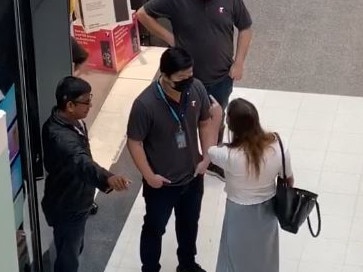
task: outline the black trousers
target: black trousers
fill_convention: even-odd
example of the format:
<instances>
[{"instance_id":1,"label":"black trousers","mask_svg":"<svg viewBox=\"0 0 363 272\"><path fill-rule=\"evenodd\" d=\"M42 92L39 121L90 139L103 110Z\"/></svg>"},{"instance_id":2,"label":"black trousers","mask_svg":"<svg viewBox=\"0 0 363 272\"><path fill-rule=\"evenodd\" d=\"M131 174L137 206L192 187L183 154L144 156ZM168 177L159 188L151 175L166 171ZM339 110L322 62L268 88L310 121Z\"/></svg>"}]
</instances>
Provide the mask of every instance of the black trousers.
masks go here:
<instances>
[{"instance_id":1,"label":"black trousers","mask_svg":"<svg viewBox=\"0 0 363 272\"><path fill-rule=\"evenodd\" d=\"M180 267L189 267L195 263L195 256L197 252L196 246L196 242L198 230L198 223L200 214L202 197L204 189L203 176L199 175L188 184L183 186L167 186L157 189L155 189L144 183L143 188L143 194L146 205L146 213L144 217L144 223L142 230L140 244L140 252L143 272L159 272L161 267L159 261L161 255L162 239L168 221L173 209L175 214L175 227L178 244L177 254Z\"/></svg>"},{"instance_id":2,"label":"black trousers","mask_svg":"<svg viewBox=\"0 0 363 272\"><path fill-rule=\"evenodd\" d=\"M80 213L71 216L65 220L59 222L53 226L53 231L54 239L56 250L56 260L54 266L54 272L77 272L79 264L79 255L82 254L85 229L86 222L88 217L88 213Z\"/></svg>"}]
</instances>

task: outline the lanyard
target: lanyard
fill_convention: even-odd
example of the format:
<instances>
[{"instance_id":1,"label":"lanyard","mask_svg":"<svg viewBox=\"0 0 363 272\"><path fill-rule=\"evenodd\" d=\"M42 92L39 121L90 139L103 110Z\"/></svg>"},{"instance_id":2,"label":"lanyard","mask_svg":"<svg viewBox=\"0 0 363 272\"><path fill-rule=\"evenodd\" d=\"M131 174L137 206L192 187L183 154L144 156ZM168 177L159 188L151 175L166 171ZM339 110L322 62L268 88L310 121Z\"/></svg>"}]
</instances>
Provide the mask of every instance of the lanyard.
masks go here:
<instances>
[{"instance_id":1,"label":"lanyard","mask_svg":"<svg viewBox=\"0 0 363 272\"><path fill-rule=\"evenodd\" d=\"M182 126L181 121L179 117L175 111L171 106L167 100L161 86L160 85L158 81L157 84L157 85L159 93L169 108L170 111L172 115L178 124L179 126L180 131L182 131Z\"/></svg>"}]
</instances>

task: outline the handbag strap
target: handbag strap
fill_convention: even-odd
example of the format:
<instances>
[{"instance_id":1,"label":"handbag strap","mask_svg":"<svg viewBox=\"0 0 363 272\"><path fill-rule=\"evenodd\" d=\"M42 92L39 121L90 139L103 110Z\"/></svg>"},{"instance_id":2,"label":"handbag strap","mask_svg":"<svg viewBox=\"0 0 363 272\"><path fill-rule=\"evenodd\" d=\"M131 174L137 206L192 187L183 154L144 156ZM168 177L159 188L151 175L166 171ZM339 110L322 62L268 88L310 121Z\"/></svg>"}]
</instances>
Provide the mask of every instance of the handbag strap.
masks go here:
<instances>
[{"instance_id":1,"label":"handbag strap","mask_svg":"<svg viewBox=\"0 0 363 272\"><path fill-rule=\"evenodd\" d=\"M284 179L288 178L286 177L285 160L284 148L283 147L282 141L278 133L276 131L274 134L276 137L278 141L280 148L282 159L283 176L283 180Z\"/></svg>"},{"instance_id":2,"label":"handbag strap","mask_svg":"<svg viewBox=\"0 0 363 272\"><path fill-rule=\"evenodd\" d=\"M318 228L315 234L314 232L313 232L309 216L308 215L307 219L309 230L312 236L315 238L319 236L321 229L321 222L320 209L319 204L316 200L315 206L317 211L318 223Z\"/></svg>"},{"instance_id":3,"label":"handbag strap","mask_svg":"<svg viewBox=\"0 0 363 272\"><path fill-rule=\"evenodd\" d=\"M321 229L321 220L319 203L316 200L315 205L317 211L318 223L318 228L315 234L314 232L313 232L310 219L308 215L307 219L309 230L312 236L315 238L319 236ZM285 157L284 150L283 146L282 141L278 133L275 132L274 134L278 140L281 152L282 160L283 175L283 179L286 179Z\"/></svg>"}]
</instances>

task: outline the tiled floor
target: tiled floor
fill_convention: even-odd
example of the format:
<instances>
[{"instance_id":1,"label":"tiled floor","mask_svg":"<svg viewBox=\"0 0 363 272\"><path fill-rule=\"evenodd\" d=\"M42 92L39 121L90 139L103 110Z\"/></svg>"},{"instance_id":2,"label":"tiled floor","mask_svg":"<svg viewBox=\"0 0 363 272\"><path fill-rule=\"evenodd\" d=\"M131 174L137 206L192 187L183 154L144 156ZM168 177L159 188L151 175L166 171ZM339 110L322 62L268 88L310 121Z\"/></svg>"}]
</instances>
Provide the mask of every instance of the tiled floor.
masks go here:
<instances>
[{"instance_id":1,"label":"tiled floor","mask_svg":"<svg viewBox=\"0 0 363 272\"><path fill-rule=\"evenodd\" d=\"M363 152L358 140L363 138L363 133L353 126L351 130L345 129L349 124L339 121L346 116L356 112L354 120L359 119L363 114L359 107L353 107L358 100L363 104L363 99L309 94L292 94L285 92L277 92L236 88L232 97L244 97L254 102L259 109L262 121L266 128L278 131L289 140L297 186L320 192L320 199L323 221L323 230L321 236L317 239L310 238L305 225L298 235L291 235L285 232L281 232L281 271L363 271L363 263L360 255L363 251L363 243L362 220L360 213L363 209L362 181ZM216 180L207 176L206 181L206 191L203 207L199 239L199 260L208 271L214 271L224 206L224 194L222 190L223 185ZM138 239L142 223L143 199L139 196L109 264L108 271L139 271L138 246ZM177 263L174 255L169 254L174 251L176 247L172 219L164 240L163 271L172 271ZM113 259L117 254L121 259Z\"/></svg>"},{"instance_id":2,"label":"tiled floor","mask_svg":"<svg viewBox=\"0 0 363 272\"><path fill-rule=\"evenodd\" d=\"M243 97L253 102L259 110L262 123L266 129L279 132L288 141L291 153L293 168L297 186L318 192L322 216L322 232L318 239L311 238L305 223L297 235L280 231L281 272L359 272L363 272L363 148L361 141L363 137L363 98L327 95L238 88L234 88L231 98ZM117 156L117 150L122 149L128 112L133 100L144 87L149 83L156 71L158 57L163 50L155 48L143 53L143 60L137 59L131 64L133 71L122 73L116 83L91 129L91 141L96 160L107 167ZM205 187L206 187L201 216L198 243L198 262L209 272L214 271L224 210L225 196L222 183L210 176L206 176ZM140 271L139 249L139 240L144 210L143 198L139 194L106 268L105 272L132 272ZM173 218L171 218L163 240L162 271L167 272L174 271L177 264L176 255L176 243ZM144 66L153 63L151 72ZM312 216L315 225L315 212Z\"/></svg>"}]
</instances>

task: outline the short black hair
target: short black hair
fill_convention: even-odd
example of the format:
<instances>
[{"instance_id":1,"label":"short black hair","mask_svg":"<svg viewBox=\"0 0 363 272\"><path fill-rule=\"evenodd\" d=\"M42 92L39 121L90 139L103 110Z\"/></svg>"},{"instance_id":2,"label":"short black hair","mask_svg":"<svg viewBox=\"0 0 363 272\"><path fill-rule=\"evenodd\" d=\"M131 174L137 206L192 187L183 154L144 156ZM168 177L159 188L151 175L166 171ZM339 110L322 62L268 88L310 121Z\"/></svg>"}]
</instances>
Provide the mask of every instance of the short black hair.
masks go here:
<instances>
[{"instance_id":1,"label":"short black hair","mask_svg":"<svg viewBox=\"0 0 363 272\"><path fill-rule=\"evenodd\" d=\"M160 72L165 74L165 75L169 77L173 74L180 71L187 69L193 66L193 59L191 55L184 49L178 47L174 47L166 50L162 55L160 61Z\"/></svg>"},{"instance_id":2,"label":"short black hair","mask_svg":"<svg viewBox=\"0 0 363 272\"><path fill-rule=\"evenodd\" d=\"M66 107L67 102L76 100L79 97L84 94L90 93L92 89L90 84L86 81L80 78L71 76L68 76L59 81L59 82L57 86L56 91L57 109L64 110Z\"/></svg>"}]
</instances>

